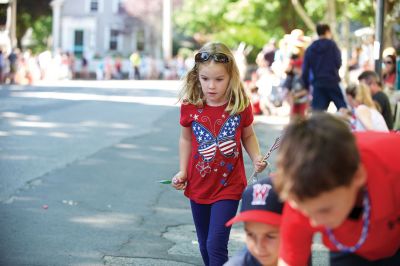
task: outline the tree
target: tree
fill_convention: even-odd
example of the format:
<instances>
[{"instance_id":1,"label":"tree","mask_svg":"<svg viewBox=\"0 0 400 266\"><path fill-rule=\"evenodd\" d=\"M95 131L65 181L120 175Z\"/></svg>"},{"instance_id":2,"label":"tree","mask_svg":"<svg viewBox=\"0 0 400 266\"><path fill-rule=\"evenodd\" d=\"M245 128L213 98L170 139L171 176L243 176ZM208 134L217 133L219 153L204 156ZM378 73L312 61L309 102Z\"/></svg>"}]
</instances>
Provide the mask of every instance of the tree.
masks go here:
<instances>
[{"instance_id":1,"label":"tree","mask_svg":"<svg viewBox=\"0 0 400 266\"><path fill-rule=\"evenodd\" d=\"M175 29L181 34L188 36L192 36L200 45L209 40L218 40L225 43L232 48L236 48L241 41L254 47L253 52L250 56L252 60L261 48L272 38L279 38L290 31L295 28L305 28L305 24L296 14L294 9L289 0L270 0L268 1L262 0L185 0L181 9L177 11L174 17Z\"/></svg>"},{"instance_id":2,"label":"tree","mask_svg":"<svg viewBox=\"0 0 400 266\"><path fill-rule=\"evenodd\" d=\"M32 36L34 43L30 48L34 54L39 53L43 51L48 48L48 39L51 33L52 29L52 17L50 16L39 16L34 22L32 26L33 33Z\"/></svg>"},{"instance_id":3,"label":"tree","mask_svg":"<svg viewBox=\"0 0 400 266\"><path fill-rule=\"evenodd\" d=\"M17 0L17 38L19 44L22 37L25 33L28 28L33 26L37 20L43 20L43 17L50 16L52 15L52 11L50 5L51 0L34 0L36 1L28 0ZM43 30L43 27L36 27L36 29L40 29ZM52 31L50 30L49 33ZM50 28L51 29L51 25Z\"/></svg>"},{"instance_id":4,"label":"tree","mask_svg":"<svg viewBox=\"0 0 400 266\"><path fill-rule=\"evenodd\" d=\"M185 0L181 9L176 12L174 19L176 35L193 37L200 45L206 41L213 40L219 40L234 48L242 41L258 50L271 38L280 38L285 34L296 28L303 29L307 35L315 34L314 24L321 21L331 22L339 26L351 21L353 25L374 26L375 11L374 6L375 0L267 0ZM386 0L387 12L386 23L393 25L399 18L399 2L394 0ZM392 31L393 27L385 27L386 31ZM334 31L338 30L335 25L331 25ZM338 39L339 43L347 41ZM385 36L393 36L393 34L385 34Z\"/></svg>"}]
</instances>

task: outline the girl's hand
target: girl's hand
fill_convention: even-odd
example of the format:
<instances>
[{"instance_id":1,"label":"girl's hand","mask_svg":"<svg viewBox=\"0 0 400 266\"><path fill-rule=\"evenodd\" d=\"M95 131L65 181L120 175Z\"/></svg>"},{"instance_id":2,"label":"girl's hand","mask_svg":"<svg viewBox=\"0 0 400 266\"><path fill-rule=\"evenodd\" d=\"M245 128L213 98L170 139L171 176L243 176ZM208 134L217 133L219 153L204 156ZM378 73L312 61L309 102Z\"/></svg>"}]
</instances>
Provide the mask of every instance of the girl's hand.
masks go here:
<instances>
[{"instance_id":1,"label":"girl's hand","mask_svg":"<svg viewBox=\"0 0 400 266\"><path fill-rule=\"evenodd\" d=\"M259 173L263 171L267 166L267 162L263 162L263 160L262 162L263 156L259 155L255 161L253 162L255 171L257 172L255 173Z\"/></svg>"},{"instance_id":2,"label":"girl's hand","mask_svg":"<svg viewBox=\"0 0 400 266\"><path fill-rule=\"evenodd\" d=\"M172 178L172 182L171 183L174 188L178 190L184 190L186 187L186 182L187 178L186 173L184 173L180 171Z\"/></svg>"}]
</instances>

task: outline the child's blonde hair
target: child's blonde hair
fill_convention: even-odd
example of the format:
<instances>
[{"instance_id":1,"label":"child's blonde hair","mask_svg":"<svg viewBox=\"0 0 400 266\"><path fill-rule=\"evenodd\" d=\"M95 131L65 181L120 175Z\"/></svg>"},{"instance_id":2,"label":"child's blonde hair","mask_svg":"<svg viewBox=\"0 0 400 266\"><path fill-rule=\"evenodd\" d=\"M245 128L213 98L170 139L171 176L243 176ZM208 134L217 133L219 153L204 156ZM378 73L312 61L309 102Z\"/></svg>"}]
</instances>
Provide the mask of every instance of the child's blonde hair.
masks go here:
<instances>
[{"instance_id":1,"label":"child's blonde hair","mask_svg":"<svg viewBox=\"0 0 400 266\"><path fill-rule=\"evenodd\" d=\"M364 84L360 83L357 88L356 95L355 99L361 104L363 104L371 108L377 109L377 107L374 101L373 101L370 89Z\"/></svg>"},{"instance_id":2,"label":"child's blonde hair","mask_svg":"<svg viewBox=\"0 0 400 266\"><path fill-rule=\"evenodd\" d=\"M241 113L249 105L250 101L244 89L244 87L240 79L239 71L232 53L226 45L216 42L212 42L203 46L198 52L206 52L210 54L214 54L221 53L225 55L229 58L229 62L225 63L220 63L225 67L230 79L225 95L228 100L228 104L225 110L231 114ZM184 84L179 96L179 100L185 103L189 103L201 107L205 104L205 97L202 91L199 79L199 66L202 64L209 64L212 60L211 58L204 62L196 62L193 68L189 70L184 79Z\"/></svg>"}]
</instances>

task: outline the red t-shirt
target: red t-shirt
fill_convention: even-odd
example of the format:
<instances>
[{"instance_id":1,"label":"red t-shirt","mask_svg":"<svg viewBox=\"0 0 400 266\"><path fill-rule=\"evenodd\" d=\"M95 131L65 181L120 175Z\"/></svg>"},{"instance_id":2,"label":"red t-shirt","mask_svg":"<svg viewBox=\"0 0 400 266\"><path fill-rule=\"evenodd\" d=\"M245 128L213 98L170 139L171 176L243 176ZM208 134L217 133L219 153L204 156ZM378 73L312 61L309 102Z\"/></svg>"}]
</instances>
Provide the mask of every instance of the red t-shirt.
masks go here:
<instances>
[{"instance_id":1,"label":"red t-shirt","mask_svg":"<svg viewBox=\"0 0 400 266\"><path fill-rule=\"evenodd\" d=\"M253 121L252 109L250 104L243 112L235 115L230 115L225 111L226 105L216 107L204 105L202 109L191 104L181 104L181 111L180 124L185 127L191 127L192 135L192 143L191 156L187 168L187 186L185 190L185 195L192 200L200 204L210 204L219 200L225 199L240 200L241 195L247 184L242 153L241 138L243 128L251 125Z\"/></svg>"},{"instance_id":2,"label":"red t-shirt","mask_svg":"<svg viewBox=\"0 0 400 266\"><path fill-rule=\"evenodd\" d=\"M359 132L355 133L362 162L367 172L367 186L371 204L370 225L366 240L362 246L354 253L369 260L376 260L387 257L393 256L400 248L400 165L399 161L400 155L400 135L393 133L369 132ZM331 251L338 251L328 237L323 228L312 228L309 222L309 219L296 210L285 204L281 228L281 243L280 256L288 265L306 265L309 257L312 240L312 234L317 231L323 232L323 242ZM360 239L363 222L361 216L358 220L348 219L339 227L333 230L334 236L339 242L348 246L353 246Z\"/></svg>"}]
</instances>

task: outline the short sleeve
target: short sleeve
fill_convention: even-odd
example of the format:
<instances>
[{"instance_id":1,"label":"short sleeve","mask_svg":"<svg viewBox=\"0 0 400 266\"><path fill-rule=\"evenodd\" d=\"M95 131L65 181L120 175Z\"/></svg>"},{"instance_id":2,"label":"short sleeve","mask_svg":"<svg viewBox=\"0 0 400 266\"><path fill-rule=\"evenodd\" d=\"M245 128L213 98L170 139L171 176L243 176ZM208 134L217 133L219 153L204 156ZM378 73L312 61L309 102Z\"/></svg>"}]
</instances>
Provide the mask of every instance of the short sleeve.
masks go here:
<instances>
[{"instance_id":1,"label":"short sleeve","mask_svg":"<svg viewBox=\"0 0 400 266\"><path fill-rule=\"evenodd\" d=\"M286 203L284 207L281 228L281 235L280 258L284 260L288 265L297 266L306 266L308 262L309 258L311 254L311 250L312 238L314 231L310 226L308 218L305 217L292 208Z\"/></svg>"},{"instance_id":2,"label":"short sleeve","mask_svg":"<svg viewBox=\"0 0 400 266\"><path fill-rule=\"evenodd\" d=\"M253 122L254 118L252 108L250 103L241 114L242 116L243 122L243 126L246 127L250 126Z\"/></svg>"},{"instance_id":3,"label":"short sleeve","mask_svg":"<svg viewBox=\"0 0 400 266\"><path fill-rule=\"evenodd\" d=\"M182 103L181 105L180 114L180 123L183 127L187 127L191 126L192 120L192 119L189 114L190 114L190 112L189 110L191 105L189 104Z\"/></svg>"}]
</instances>

